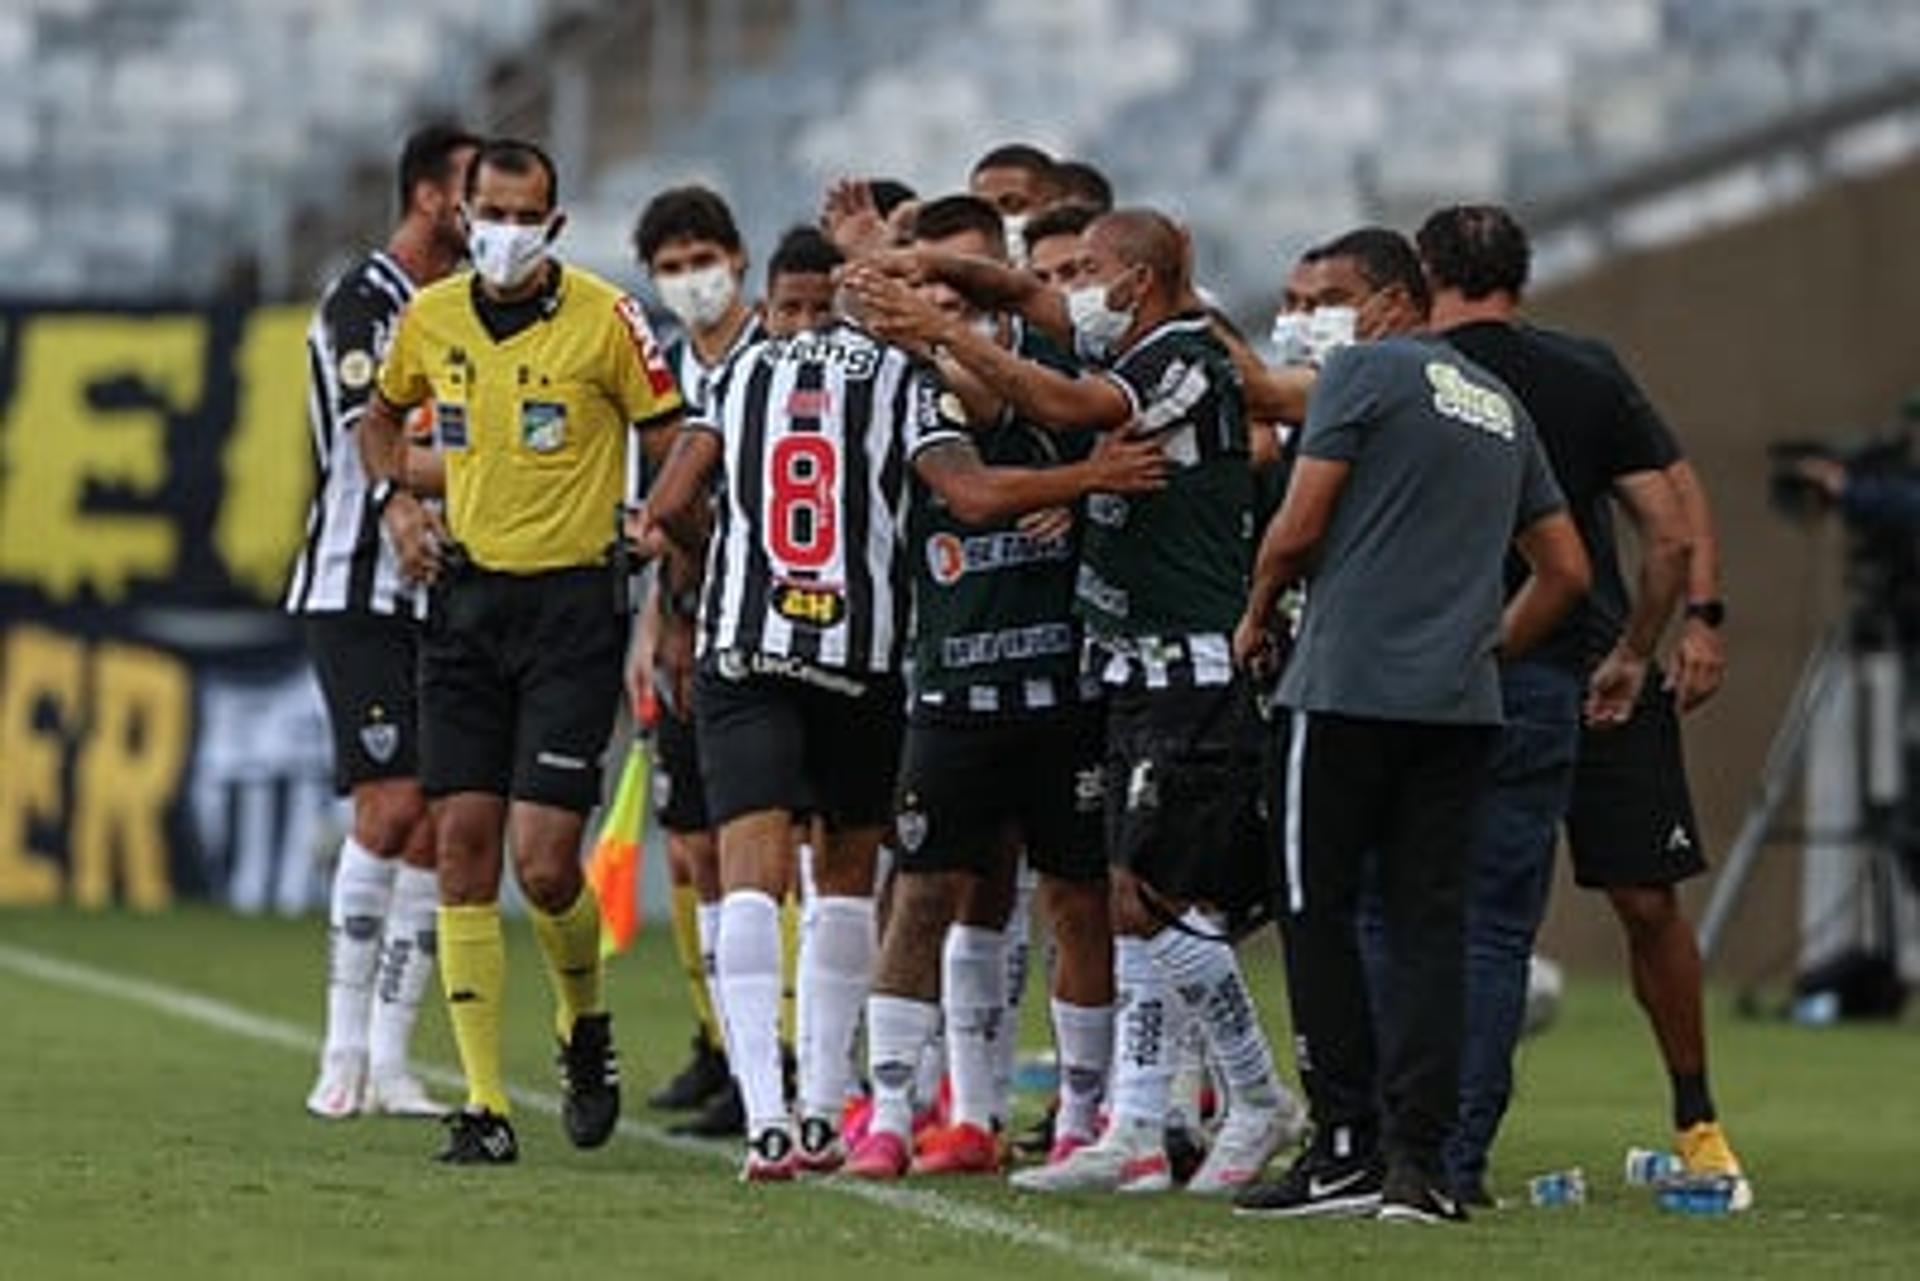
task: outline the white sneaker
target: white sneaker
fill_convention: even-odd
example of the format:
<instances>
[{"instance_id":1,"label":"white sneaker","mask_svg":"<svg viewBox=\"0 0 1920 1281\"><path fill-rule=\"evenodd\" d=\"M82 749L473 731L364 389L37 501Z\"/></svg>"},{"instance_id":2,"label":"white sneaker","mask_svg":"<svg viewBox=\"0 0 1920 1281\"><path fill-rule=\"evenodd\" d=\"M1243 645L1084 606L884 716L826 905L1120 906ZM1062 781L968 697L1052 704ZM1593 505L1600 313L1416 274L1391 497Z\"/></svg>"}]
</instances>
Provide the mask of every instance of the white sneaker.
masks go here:
<instances>
[{"instance_id":1,"label":"white sneaker","mask_svg":"<svg viewBox=\"0 0 1920 1281\"><path fill-rule=\"evenodd\" d=\"M306 1110L315 1117L330 1120L348 1119L359 1112L366 1085L366 1060L363 1053L349 1052L323 1055L319 1078L306 1099Z\"/></svg>"},{"instance_id":2,"label":"white sneaker","mask_svg":"<svg viewBox=\"0 0 1920 1281\"><path fill-rule=\"evenodd\" d=\"M1307 1117L1298 1102L1288 1097L1279 1107L1257 1109L1246 1107L1230 1109L1201 1167L1186 1185L1188 1193L1205 1196L1228 1196L1257 1180L1276 1153L1298 1141L1306 1134Z\"/></svg>"},{"instance_id":3,"label":"white sneaker","mask_svg":"<svg viewBox=\"0 0 1920 1281\"><path fill-rule=\"evenodd\" d=\"M361 1110L365 1114L404 1117L443 1117L450 1110L432 1098L418 1078L404 1071L369 1078L364 1091Z\"/></svg>"},{"instance_id":4,"label":"white sneaker","mask_svg":"<svg viewBox=\"0 0 1920 1281\"><path fill-rule=\"evenodd\" d=\"M1134 1127L1109 1126L1099 1141L1077 1150L1059 1161L1021 1171L1010 1177L1011 1186L1024 1191L1048 1193L1095 1191L1147 1193L1165 1191L1172 1187L1169 1163L1156 1126L1150 1137L1129 1137L1124 1131Z\"/></svg>"}]
</instances>

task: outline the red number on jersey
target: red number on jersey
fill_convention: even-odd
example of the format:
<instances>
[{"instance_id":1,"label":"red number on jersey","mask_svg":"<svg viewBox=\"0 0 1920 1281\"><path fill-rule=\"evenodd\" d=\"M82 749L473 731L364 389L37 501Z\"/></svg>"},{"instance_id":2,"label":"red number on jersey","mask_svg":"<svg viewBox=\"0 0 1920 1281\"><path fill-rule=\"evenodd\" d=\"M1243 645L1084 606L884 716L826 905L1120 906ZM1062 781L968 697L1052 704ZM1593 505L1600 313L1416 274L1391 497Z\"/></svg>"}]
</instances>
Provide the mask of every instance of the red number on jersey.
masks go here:
<instances>
[{"instance_id":1,"label":"red number on jersey","mask_svg":"<svg viewBox=\"0 0 1920 1281\"><path fill-rule=\"evenodd\" d=\"M766 509L767 541L773 556L791 568L817 570L832 561L837 547L837 517L834 497L837 483L838 462L834 440L820 434L785 435L773 445L770 458L771 481Z\"/></svg>"}]
</instances>

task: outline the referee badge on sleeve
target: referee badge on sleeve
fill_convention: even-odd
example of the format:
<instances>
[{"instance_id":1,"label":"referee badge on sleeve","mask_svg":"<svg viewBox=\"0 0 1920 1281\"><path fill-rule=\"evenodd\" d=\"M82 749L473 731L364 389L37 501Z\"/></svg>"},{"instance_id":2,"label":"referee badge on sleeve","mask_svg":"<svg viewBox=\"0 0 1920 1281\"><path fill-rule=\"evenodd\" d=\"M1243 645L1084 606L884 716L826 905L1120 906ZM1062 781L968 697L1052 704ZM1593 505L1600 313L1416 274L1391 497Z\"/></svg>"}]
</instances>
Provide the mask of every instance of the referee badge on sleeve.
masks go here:
<instances>
[{"instance_id":1,"label":"referee badge on sleeve","mask_svg":"<svg viewBox=\"0 0 1920 1281\"><path fill-rule=\"evenodd\" d=\"M566 407L563 403L548 401L524 401L521 408L521 436L523 445L534 452L543 453L556 452L564 446L566 438Z\"/></svg>"}]
</instances>

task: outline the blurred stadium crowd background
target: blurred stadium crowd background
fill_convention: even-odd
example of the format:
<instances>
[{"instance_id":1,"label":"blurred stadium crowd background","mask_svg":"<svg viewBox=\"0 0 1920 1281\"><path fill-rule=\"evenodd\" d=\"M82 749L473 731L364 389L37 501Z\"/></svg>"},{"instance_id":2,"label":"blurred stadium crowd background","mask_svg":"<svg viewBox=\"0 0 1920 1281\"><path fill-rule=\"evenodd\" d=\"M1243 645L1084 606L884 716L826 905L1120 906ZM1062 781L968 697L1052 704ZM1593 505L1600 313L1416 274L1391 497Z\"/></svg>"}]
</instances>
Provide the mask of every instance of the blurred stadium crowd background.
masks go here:
<instances>
[{"instance_id":1,"label":"blurred stadium crowd background","mask_svg":"<svg viewBox=\"0 0 1920 1281\"><path fill-rule=\"evenodd\" d=\"M896 176L929 193L954 188L989 144L1018 139L1095 162L1128 202L1161 205L1193 226L1201 280L1261 334L1286 260L1308 243L1365 220L1405 225L1443 200L1503 200L1523 211L1539 245L1540 313L1606 336L1631 356L1713 485L1728 548L1734 676L1690 740L1707 829L1721 846L1737 822L1799 661L1838 599L1837 534L1786 528L1764 502L1766 441L1873 426L1919 381L1920 259L1910 235L1920 179L1920 5L1900 0L799 0L9 0L0 9L0 738L0 901L162 902L174 893L205 893L242 907L299 910L317 900L313 851L329 846L325 731L292 635L272 612L310 488L299 336L320 283L387 228L396 140L432 115L543 140L558 157L570 219L561 254L637 287L628 239L637 209L662 186L699 179L725 192L760 254L842 174ZM1792 956L1799 867L1783 856L1763 866L1726 964L1748 974ZM1613 946L1606 923L1561 918L1550 935L1563 952Z\"/></svg>"}]
</instances>

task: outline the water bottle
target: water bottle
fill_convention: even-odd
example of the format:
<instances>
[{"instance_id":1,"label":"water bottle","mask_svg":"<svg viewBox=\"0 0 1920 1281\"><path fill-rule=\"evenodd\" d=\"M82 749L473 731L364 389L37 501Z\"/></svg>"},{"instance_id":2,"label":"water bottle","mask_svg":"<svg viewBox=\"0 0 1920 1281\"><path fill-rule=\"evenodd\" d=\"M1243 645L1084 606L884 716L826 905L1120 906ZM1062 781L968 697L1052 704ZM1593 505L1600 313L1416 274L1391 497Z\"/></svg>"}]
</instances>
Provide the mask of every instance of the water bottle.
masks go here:
<instances>
[{"instance_id":1,"label":"water bottle","mask_svg":"<svg viewBox=\"0 0 1920 1281\"><path fill-rule=\"evenodd\" d=\"M1718 1217L1730 1214L1737 1179L1729 1175L1707 1175L1703 1176L1682 1176L1658 1185L1655 1190L1656 1204L1665 1211L1705 1217Z\"/></svg>"},{"instance_id":2,"label":"water bottle","mask_svg":"<svg viewBox=\"0 0 1920 1281\"><path fill-rule=\"evenodd\" d=\"M1624 1181L1629 1186L1655 1186L1681 1177L1685 1170L1678 1157L1670 1152L1637 1147L1627 1149L1624 1164Z\"/></svg>"},{"instance_id":3,"label":"water bottle","mask_svg":"<svg viewBox=\"0 0 1920 1281\"><path fill-rule=\"evenodd\" d=\"M1529 1198L1533 1205L1541 1207L1555 1207L1584 1204L1586 1200L1586 1183L1583 1171L1577 1167L1569 1170L1558 1171L1534 1177L1528 1182Z\"/></svg>"}]
</instances>

